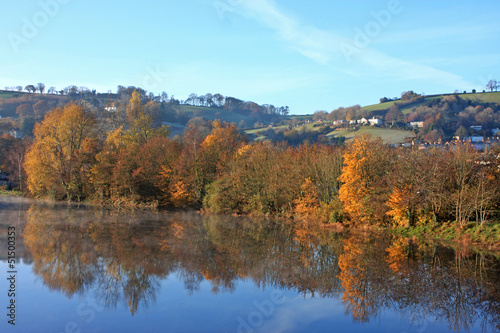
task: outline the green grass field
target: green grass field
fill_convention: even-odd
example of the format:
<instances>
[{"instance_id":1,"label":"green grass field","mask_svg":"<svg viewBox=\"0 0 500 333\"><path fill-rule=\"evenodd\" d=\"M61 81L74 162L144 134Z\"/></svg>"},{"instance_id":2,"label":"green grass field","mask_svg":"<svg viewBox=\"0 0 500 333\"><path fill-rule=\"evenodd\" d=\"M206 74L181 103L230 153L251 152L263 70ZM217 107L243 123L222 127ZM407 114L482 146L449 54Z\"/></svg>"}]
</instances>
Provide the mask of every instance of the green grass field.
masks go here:
<instances>
[{"instance_id":1,"label":"green grass field","mask_svg":"<svg viewBox=\"0 0 500 333\"><path fill-rule=\"evenodd\" d=\"M388 128L383 128L363 126L356 130L331 131L327 136L333 136L337 137L342 136L346 137L347 142L348 141L353 139L364 134L370 135L382 138L383 141L390 144L395 143L401 143L405 142L405 138L410 137L415 137L414 133L411 131L400 130Z\"/></svg>"},{"instance_id":2,"label":"green grass field","mask_svg":"<svg viewBox=\"0 0 500 333\"><path fill-rule=\"evenodd\" d=\"M266 127L264 127L253 129L245 130L245 133L248 134L255 134L260 131L268 129L267 125ZM282 125L280 126L275 126L271 128L274 130L288 127L288 125Z\"/></svg>"},{"instance_id":3,"label":"green grass field","mask_svg":"<svg viewBox=\"0 0 500 333\"><path fill-rule=\"evenodd\" d=\"M473 93L462 94L458 94L459 97L465 100L470 100L485 103L495 103L500 104L500 92L487 92L485 93L479 93L471 94ZM400 107L400 110L405 114L409 113L413 108L420 106L431 100L443 97L450 94L445 94L443 95L433 96L429 97L425 97L425 100L419 103L413 104L406 106ZM385 110L392 106L396 101L388 102L370 105L362 107L362 109L369 112L376 111Z\"/></svg>"},{"instance_id":4,"label":"green grass field","mask_svg":"<svg viewBox=\"0 0 500 333\"><path fill-rule=\"evenodd\" d=\"M362 109L369 112L383 110L390 108L396 101L390 101L388 102L370 105L362 107Z\"/></svg>"},{"instance_id":5,"label":"green grass field","mask_svg":"<svg viewBox=\"0 0 500 333\"><path fill-rule=\"evenodd\" d=\"M289 119L296 119L300 121L311 120L312 120L313 115L312 117L312 115L291 115L290 114Z\"/></svg>"},{"instance_id":6,"label":"green grass field","mask_svg":"<svg viewBox=\"0 0 500 333\"><path fill-rule=\"evenodd\" d=\"M473 93L467 94L459 94L458 96L465 100L480 101L478 102L489 103L495 103L500 104L500 92L491 92L487 93L481 93L471 94Z\"/></svg>"},{"instance_id":7,"label":"green grass field","mask_svg":"<svg viewBox=\"0 0 500 333\"><path fill-rule=\"evenodd\" d=\"M0 98L6 98L4 99L12 98L16 96L19 96L26 93L22 92L18 92L10 91L0 90Z\"/></svg>"}]
</instances>

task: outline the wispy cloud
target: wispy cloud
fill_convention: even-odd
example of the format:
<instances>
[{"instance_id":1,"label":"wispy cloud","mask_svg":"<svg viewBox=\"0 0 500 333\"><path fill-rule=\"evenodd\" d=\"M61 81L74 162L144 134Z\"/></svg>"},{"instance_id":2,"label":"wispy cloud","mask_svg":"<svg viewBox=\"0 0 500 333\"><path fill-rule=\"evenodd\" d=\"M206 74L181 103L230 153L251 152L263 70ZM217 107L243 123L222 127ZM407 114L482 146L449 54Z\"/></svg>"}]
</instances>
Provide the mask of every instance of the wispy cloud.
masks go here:
<instances>
[{"instance_id":1,"label":"wispy cloud","mask_svg":"<svg viewBox=\"0 0 500 333\"><path fill-rule=\"evenodd\" d=\"M331 31L325 31L313 26L301 24L297 19L279 9L273 0L248 0L243 2L239 10L241 14L256 20L274 30L279 38L290 48L295 50L306 57L312 60L348 74L356 76L381 76L398 80L427 80L444 85L451 88L456 87L467 89L474 87L473 83L469 82L460 76L431 66L393 57L371 47L358 48L353 57L352 63L347 63L340 45L353 44L349 39ZM451 32L447 30L442 33L450 34Z\"/></svg>"},{"instance_id":2,"label":"wispy cloud","mask_svg":"<svg viewBox=\"0 0 500 333\"><path fill-rule=\"evenodd\" d=\"M437 40L448 40L453 39L458 40L462 43L468 41L488 39L489 38L500 30L500 24L488 24L486 25L467 25L467 27L459 26L451 26L426 28L422 28L410 30L388 32L377 38L375 42L378 44L394 44L408 42L414 43L420 41L433 42Z\"/></svg>"},{"instance_id":3,"label":"wispy cloud","mask_svg":"<svg viewBox=\"0 0 500 333\"><path fill-rule=\"evenodd\" d=\"M284 13L277 8L273 1L269 0L248 0L243 2L240 13L256 20L275 30L278 36L293 49L305 56L319 63L326 63L330 61L335 54L334 47L342 41L332 33L323 31L312 26L304 26L293 17Z\"/></svg>"}]
</instances>

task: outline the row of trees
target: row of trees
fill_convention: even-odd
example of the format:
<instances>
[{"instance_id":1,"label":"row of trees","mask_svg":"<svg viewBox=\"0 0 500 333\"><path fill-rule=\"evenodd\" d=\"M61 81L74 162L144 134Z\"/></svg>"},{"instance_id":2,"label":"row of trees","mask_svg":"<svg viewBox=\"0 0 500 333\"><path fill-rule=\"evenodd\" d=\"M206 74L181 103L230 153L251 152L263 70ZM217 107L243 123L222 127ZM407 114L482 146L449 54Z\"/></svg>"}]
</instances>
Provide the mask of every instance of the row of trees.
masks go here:
<instances>
[{"instance_id":1,"label":"row of trees","mask_svg":"<svg viewBox=\"0 0 500 333\"><path fill-rule=\"evenodd\" d=\"M35 85L31 84L24 87L24 89L25 90L30 93L36 93L37 91L41 94L43 94L45 90L46 87L44 83L38 83ZM16 86L14 87L5 87L6 91L7 90L22 92L23 88L22 86ZM51 87L48 92L51 93L55 92L55 87Z\"/></svg>"},{"instance_id":2,"label":"row of trees","mask_svg":"<svg viewBox=\"0 0 500 333\"><path fill-rule=\"evenodd\" d=\"M278 107L268 104L261 105L251 102L246 102L237 98L228 96L224 96L219 93L214 94L208 93L204 95L198 95L192 92L185 101L176 100L172 94L169 99L169 95L164 91L157 95L152 92L148 92L140 87L117 85L117 94L112 94L110 90L106 95L109 97L119 98L124 97L129 99L134 91L138 92L142 100L154 101L158 103L184 104L188 105L209 107L210 108L223 108L230 111L237 111L250 114L252 112L270 115L285 116L289 114L289 106ZM95 89L92 90L84 86L70 85L59 91L54 87L49 87L48 94L58 94L73 97L90 98L99 95ZM45 88L45 83L39 83L36 85L28 85L24 88L27 92L32 93L38 92L43 95ZM20 93L24 89L21 85L16 87L5 87L6 90L19 91Z\"/></svg>"},{"instance_id":3,"label":"row of trees","mask_svg":"<svg viewBox=\"0 0 500 333\"><path fill-rule=\"evenodd\" d=\"M399 150L385 145L381 140L363 137L344 148L324 144L293 146L283 143L275 144L267 141L250 144L234 125L217 121L199 126L190 126L180 138L168 139L168 129L155 122L149 104L143 106L139 92L134 92L127 106L125 122L121 124L105 124L83 106L72 103L53 110L35 127L34 140L26 156L27 185L33 196L50 196L58 199L91 200L109 203L159 204L174 207L204 207L211 212L271 215L314 219L326 222L345 221L370 224L390 223L407 226L434 221L456 220L462 227L471 219L481 224L498 215L500 194L499 160L496 155L476 152L466 145L450 150Z\"/></svg>"}]
</instances>

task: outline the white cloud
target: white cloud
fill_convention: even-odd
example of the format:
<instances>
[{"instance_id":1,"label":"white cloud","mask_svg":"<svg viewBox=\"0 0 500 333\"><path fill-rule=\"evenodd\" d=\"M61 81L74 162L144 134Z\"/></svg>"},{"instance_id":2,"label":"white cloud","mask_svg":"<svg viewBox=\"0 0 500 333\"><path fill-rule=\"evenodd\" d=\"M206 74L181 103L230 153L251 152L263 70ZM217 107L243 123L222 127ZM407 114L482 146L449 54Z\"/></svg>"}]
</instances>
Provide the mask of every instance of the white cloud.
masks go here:
<instances>
[{"instance_id":1,"label":"white cloud","mask_svg":"<svg viewBox=\"0 0 500 333\"><path fill-rule=\"evenodd\" d=\"M306 57L316 62L330 66L330 69L338 70L356 76L377 77L403 81L408 80L426 80L451 88L460 87L464 89L470 89L475 85L458 75L441 70L429 65L425 65L393 57L370 47L356 47L355 43L331 31L324 31L312 26L306 26L290 15L286 14L277 7L273 0L247 0L243 1L239 12L244 16L252 18L274 30L280 38L290 48L295 50ZM343 52L340 45L348 45L355 47L355 52L347 58ZM447 30L442 33L450 34L451 32ZM415 32L418 34L423 32Z\"/></svg>"}]
</instances>

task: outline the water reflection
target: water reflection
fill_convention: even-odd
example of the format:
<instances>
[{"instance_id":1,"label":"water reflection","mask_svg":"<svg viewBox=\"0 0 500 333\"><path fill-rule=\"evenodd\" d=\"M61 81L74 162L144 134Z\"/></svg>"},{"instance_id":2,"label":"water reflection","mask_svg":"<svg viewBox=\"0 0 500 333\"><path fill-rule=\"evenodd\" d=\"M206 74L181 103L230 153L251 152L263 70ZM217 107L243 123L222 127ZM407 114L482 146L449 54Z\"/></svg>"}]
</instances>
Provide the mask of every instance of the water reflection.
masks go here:
<instances>
[{"instance_id":1,"label":"water reflection","mask_svg":"<svg viewBox=\"0 0 500 333\"><path fill-rule=\"evenodd\" d=\"M93 292L101 304L111 309L126 303L132 315L155 304L161 281L174 273L181 279L190 294L199 290L201 281L209 280L213 293L235 292L238 280L249 280L261 288L268 286L295 291L299 294L338 299L344 304L347 315L357 322L367 322L388 308L416 324L428 318L446 321L452 330L466 329L474 325L480 325L486 329L500 329L500 301L499 260L492 255L473 252L465 248L455 250L435 244L427 244L392 236L369 233L337 233L328 230L261 219L236 218L225 216L202 216L190 213L159 213L74 210L53 210L33 205L27 213L27 222L24 232L24 242L32 257L34 271L50 289L65 293L69 297Z\"/></svg>"}]
</instances>

